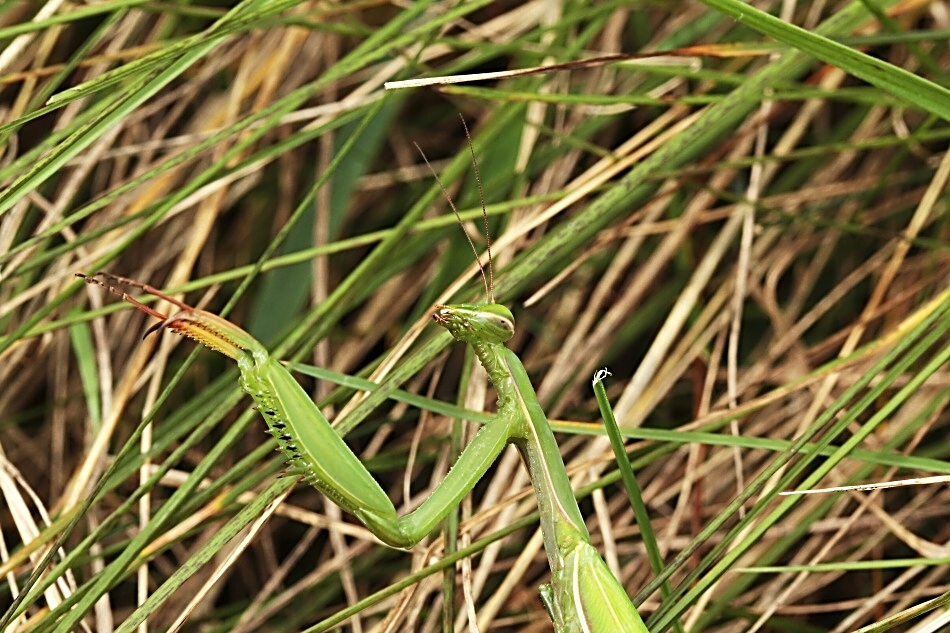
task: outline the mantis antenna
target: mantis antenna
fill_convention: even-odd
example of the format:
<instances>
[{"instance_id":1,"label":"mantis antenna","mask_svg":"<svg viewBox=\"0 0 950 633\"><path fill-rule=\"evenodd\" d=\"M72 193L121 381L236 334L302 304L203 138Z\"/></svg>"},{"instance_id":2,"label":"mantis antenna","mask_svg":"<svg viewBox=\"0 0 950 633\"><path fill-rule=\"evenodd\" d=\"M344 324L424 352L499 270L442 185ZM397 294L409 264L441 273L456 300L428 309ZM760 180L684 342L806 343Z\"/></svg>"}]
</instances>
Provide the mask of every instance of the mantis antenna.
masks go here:
<instances>
[{"instance_id":1,"label":"mantis antenna","mask_svg":"<svg viewBox=\"0 0 950 633\"><path fill-rule=\"evenodd\" d=\"M472 239L464 229L463 222L455 204L443 184L438 174L434 169L422 149L417 143L413 142L439 186L445 198L455 215L475 256L475 260L479 267L486 291L486 295L490 303L495 303L493 284L493 264L491 250L491 241L484 195L473 144L465 119L459 114L465 133L471 154L482 211L488 258L488 272L486 276L485 268L481 265L479 255Z\"/></svg>"},{"instance_id":2,"label":"mantis antenna","mask_svg":"<svg viewBox=\"0 0 950 633\"><path fill-rule=\"evenodd\" d=\"M493 264L491 250L491 238L488 223L487 213L484 194L483 190L477 161L471 136L464 117L460 114L460 118L463 126L470 150L477 187L479 195L481 208L483 212L483 224L485 232L486 245L488 257L488 299L490 303L495 303L493 279ZM476 260L481 268L480 261L476 252ZM484 278L484 270L482 272Z\"/></svg>"}]
</instances>

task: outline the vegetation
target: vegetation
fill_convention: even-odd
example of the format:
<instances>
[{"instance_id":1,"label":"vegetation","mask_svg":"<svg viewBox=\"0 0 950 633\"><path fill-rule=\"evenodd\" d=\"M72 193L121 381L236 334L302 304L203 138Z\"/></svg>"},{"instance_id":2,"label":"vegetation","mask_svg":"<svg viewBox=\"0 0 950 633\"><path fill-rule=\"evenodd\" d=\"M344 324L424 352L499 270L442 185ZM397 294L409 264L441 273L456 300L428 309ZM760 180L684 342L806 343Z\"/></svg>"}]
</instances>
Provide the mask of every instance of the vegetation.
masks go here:
<instances>
[{"instance_id":1,"label":"vegetation","mask_svg":"<svg viewBox=\"0 0 950 633\"><path fill-rule=\"evenodd\" d=\"M103 270L148 282L241 325L291 367L401 509L418 505L495 402L483 371L431 319L435 303L485 300L471 251L414 142L424 151L458 206L475 243L484 248L479 194L459 113L472 131L493 241L496 300L511 307L518 325L510 346L522 358L558 438L593 539L654 631L899 630L944 618L950 557L943 486L781 498L785 490L950 473L947 362L950 301L946 274L950 27L939 3L744 3L734 0L681 3L302 2L251 0L236 4L109 0L0 4L0 484L1 630L111 630L294 631L547 631L551 626L536 590L548 577L532 492L515 453L506 453L444 528L408 553L385 547L318 493L290 476L227 360L167 332L141 339L153 321L73 275ZM612 373L605 383L649 512L656 541L642 539L602 427L590 380L605 365ZM387 81L548 66L608 55L660 53L654 56L441 87L383 90ZM662 573L650 569L652 549L662 554Z\"/></svg>"}]
</instances>

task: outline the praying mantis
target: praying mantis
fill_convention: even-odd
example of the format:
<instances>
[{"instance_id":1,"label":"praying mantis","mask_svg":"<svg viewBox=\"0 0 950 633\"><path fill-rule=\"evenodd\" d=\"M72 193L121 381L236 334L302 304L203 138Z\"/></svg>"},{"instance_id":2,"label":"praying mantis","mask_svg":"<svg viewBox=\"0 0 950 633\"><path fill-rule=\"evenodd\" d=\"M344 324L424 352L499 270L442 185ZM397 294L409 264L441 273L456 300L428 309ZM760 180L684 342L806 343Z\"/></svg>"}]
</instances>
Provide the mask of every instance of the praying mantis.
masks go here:
<instances>
[{"instance_id":1,"label":"praying mantis","mask_svg":"<svg viewBox=\"0 0 950 633\"><path fill-rule=\"evenodd\" d=\"M384 543L396 548L411 548L426 535L468 494L508 444L513 444L521 453L536 492L544 544L551 571L551 582L540 587L540 595L558 633L645 633L649 632L627 594L591 542L552 431L524 367L517 355L504 344L514 335L514 317L507 307L494 303L489 282L485 279L489 304L438 305L432 318L449 331L456 340L470 345L498 393L498 412L474 436L443 480L419 507L400 517L390 499L362 463L336 432L293 375L247 332L217 315L192 307L142 282L101 273L91 276L76 273L88 283L102 286L158 320L145 334L169 328L238 362L241 388L251 396L292 469L363 524ZM167 316L98 277L134 287L173 304L179 311Z\"/></svg>"}]
</instances>

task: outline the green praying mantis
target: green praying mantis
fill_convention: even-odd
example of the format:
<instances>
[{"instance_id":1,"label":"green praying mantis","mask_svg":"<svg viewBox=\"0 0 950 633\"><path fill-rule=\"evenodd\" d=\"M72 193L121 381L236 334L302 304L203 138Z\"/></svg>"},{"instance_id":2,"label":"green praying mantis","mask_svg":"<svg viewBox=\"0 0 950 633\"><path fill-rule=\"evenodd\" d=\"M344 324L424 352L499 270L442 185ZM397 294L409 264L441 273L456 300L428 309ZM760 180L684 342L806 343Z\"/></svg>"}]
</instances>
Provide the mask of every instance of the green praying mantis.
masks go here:
<instances>
[{"instance_id":1,"label":"green praying mantis","mask_svg":"<svg viewBox=\"0 0 950 633\"><path fill-rule=\"evenodd\" d=\"M557 443L521 360L505 344L514 334L514 319L510 309L494 302L487 277L485 282L490 304L437 305L432 318L458 341L470 344L498 394L498 410L493 420L482 426L440 484L419 507L400 517L391 500L346 443L340 438L306 392L281 363L271 358L265 348L243 329L214 314L194 308L146 284L130 279L99 273L93 276L76 274L87 282L102 286L158 320L145 334L168 328L237 361L242 389L251 396L292 468L344 510L358 518L378 539L395 548L411 548L433 529L469 493L509 443L520 451L536 492L545 549L551 569L551 582L539 588L541 597L558 633L647 633L647 629L628 596L593 545L577 503ZM138 289L173 304L179 311L168 316L148 306L109 283L99 280L99 275Z\"/></svg>"}]
</instances>

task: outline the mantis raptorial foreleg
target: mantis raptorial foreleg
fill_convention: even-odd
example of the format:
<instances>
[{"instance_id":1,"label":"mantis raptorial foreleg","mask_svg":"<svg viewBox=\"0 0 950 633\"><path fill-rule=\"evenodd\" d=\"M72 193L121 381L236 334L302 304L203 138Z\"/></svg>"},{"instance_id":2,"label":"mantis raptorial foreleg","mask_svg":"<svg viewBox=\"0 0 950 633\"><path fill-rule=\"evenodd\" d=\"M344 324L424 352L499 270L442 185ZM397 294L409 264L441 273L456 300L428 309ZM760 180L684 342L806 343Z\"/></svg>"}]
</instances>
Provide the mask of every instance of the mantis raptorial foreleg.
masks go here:
<instances>
[{"instance_id":1,"label":"mantis raptorial foreleg","mask_svg":"<svg viewBox=\"0 0 950 633\"><path fill-rule=\"evenodd\" d=\"M168 316L140 302L121 290L96 278L79 274L88 282L103 286L160 321L149 329L148 333L166 328L188 337L237 361L241 375L241 386L253 399L291 467L343 509L355 516L383 542L394 547L409 548L431 532L450 509L456 506L480 479L507 443L509 432L504 424L484 425L463 452L440 486L416 509L400 518L390 499L365 467L333 429L309 396L283 365L270 357L262 345L242 329L216 315L193 308L150 286L127 278L111 277L117 282L138 288L175 305L179 311Z\"/></svg>"}]
</instances>

